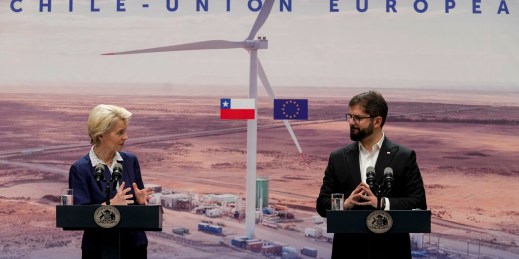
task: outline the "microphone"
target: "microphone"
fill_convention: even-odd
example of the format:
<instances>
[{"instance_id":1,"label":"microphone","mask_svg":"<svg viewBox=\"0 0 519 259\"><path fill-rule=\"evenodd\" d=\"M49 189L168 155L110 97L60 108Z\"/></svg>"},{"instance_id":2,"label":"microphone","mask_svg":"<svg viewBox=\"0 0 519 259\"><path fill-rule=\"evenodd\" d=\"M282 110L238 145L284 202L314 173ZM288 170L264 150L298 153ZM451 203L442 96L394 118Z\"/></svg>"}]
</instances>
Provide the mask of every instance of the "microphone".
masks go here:
<instances>
[{"instance_id":1,"label":"microphone","mask_svg":"<svg viewBox=\"0 0 519 259\"><path fill-rule=\"evenodd\" d=\"M388 167L387 166L384 170L384 185L385 185L387 189L391 189L394 181L393 175L393 171L392 168Z\"/></svg>"},{"instance_id":2,"label":"microphone","mask_svg":"<svg viewBox=\"0 0 519 259\"><path fill-rule=\"evenodd\" d=\"M103 164L100 163L96 165L94 171L94 177L100 190L102 191L101 180L104 179L104 171L105 169Z\"/></svg>"},{"instance_id":3,"label":"microphone","mask_svg":"<svg viewBox=\"0 0 519 259\"><path fill-rule=\"evenodd\" d=\"M373 191L373 187L375 184L376 179L375 176L375 168L372 166L368 166L366 170L366 182Z\"/></svg>"},{"instance_id":4,"label":"microphone","mask_svg":"<svg viewBox=\"0 0 519 259\"><path fill-rule=\"evenodd\" d=\"M118 163L115 163L112 174L112 182L114 182L113 189L114 191L116 188L116 184L122 177L123 168L122 164Z\"/></svg>"}]
</instances>

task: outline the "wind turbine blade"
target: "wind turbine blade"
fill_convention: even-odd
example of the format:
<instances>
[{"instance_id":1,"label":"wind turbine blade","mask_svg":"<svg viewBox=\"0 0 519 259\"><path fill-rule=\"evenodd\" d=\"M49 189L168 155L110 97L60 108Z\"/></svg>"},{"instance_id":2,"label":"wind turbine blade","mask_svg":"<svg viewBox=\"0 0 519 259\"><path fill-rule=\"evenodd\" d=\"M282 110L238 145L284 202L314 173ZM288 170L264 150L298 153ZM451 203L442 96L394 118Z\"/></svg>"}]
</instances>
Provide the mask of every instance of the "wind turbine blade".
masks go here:
<instances>
[{"instance_id":1,"label":"wind turbine blade","mask_svg":"<svg viewBox=\"0 0 519 259\"><path fill-rule=\"evenodd\" d=\"M267 77L259 58L258 59L258 76L268 94L271 98L273 100L275 99L275 95L273 90ZM290 124L287 120L283 120L283 122L289 133L297 149L303 160L305 159L302 150Z\"/></svg>"},{"instance_id":2,"label":"wind turbine blade","mask_svg":"<svg viewBox=\"0 0 519 259\"><path fill-rule=\"evenodd\" d=\"M283 120L283 122L289 133L293 141L296 146L297 149L303 160L305 159L304 156L304 155L297 139L297 138L294 133L288 120Z\"/></svg>"},{"instance_id":3,"label":"wind turbine blade","mask_svg":"<svg viewBox=\"0 0 519 259\"><path fill-rule=\"evenodd\" d=\"M244 46L244 42L240 41L240 42L227 41L223 40L209 40L211 41L206 41L175 45L162 47L153 48L136 50L120 52L101 54L104 55L117 55L132 54L149 53L158 52L181 51L194 50L217 49L224 49L241 48Z\"/></svg>"},{"instance_id":4,"label":"wind turbine blade","mask_svg":"<svg viewBox=\"0 0 519 259\"><path fill-rule=\"evenodd\" d=\"M264 70L260 60L258 59L258 75L261 82L268 94L273 100L276 98L272 88Z\"/></svg>"},{"instance_id":5,"label":"wind turbine blade","mask_svg":"<svg viewBox=\"0 0 519 259\"><path fill-rule=\"evenodd\" d=\"M265 0L262 7L252 28L249 35L246 40L250 40L254 39L257 33L263 25L267 19L272 9L275 0Z\"/></svg>"}]
</instances>

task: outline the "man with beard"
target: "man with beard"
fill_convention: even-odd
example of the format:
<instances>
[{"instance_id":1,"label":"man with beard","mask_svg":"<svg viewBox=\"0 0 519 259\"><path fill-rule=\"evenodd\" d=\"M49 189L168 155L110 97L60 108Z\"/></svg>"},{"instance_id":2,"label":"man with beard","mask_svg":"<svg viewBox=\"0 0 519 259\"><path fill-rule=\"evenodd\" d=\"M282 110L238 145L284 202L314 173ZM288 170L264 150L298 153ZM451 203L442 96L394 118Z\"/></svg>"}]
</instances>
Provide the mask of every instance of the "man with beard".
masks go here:
<instances>
[{"instance_id":1,"label":"man with beard","mask_svg":"<svg viewBox=\"0 0 519 259\"><path fill-rule=\"evenodd\" d=\"M350 127L350 138L354 143L330 153L328 165L325 171L322 185L316 203L316 210L321 216L326 217L326 211L331 209L331 193L343 193L345 198L343 206L345 210L373 210L377 208L377 198L366 183L366 169L371 166L375 168L376 174L380 183L384 168L389 167L393 169L394 182L391 191L381 201L381 209L388 210L409 210L418 208L424 211L427 207L424 187L420 171L416 162L416 155L414 151L392 142L387 138L382 130L388 113L388 106L382 95L374 90L354 96L350 101L346 119ZM400 234L352 234L336 233L333 242L332 258L411 258L410 238L408 233Z\"/></svg>"}]
</instances>

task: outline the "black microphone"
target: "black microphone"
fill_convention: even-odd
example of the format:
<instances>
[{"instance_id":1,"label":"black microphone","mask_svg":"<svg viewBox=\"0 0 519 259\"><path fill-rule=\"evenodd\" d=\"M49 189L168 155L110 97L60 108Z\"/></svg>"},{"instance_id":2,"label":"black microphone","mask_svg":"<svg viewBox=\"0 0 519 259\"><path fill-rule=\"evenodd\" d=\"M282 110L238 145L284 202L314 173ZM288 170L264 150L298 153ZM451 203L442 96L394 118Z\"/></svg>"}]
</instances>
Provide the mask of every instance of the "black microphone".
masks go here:
<instances>
[{"instance_id":1,"label":"black microphone","mask_svg":"<svg viewBox=\"0 0 519 259\"><path fill-rule=\"evenodd\" d=\"M122 177L123 168L122 164L118 163L115 163L112 174L112 182L114 182L113 189L114 191L116 188L116 184Z\"/></svg>"},{"instance_id":2,"label":"black microphone","mask_svg":"<svg viewBox=\"0 0 519 259\"><path fill-rule=\"evenodd\" d=\"M102 191L101 180L104 179L104 171L105 169L103 164L100 163L96 165L94 171L94 177L100 190Z\"/></svg>"},{"instance_id":3,"label":"black microphone","mask_svg":"<svg viewBox=\"0 0 519 259\"><path fill-rule=\"evenodd\" d=\"M392 188L392 185L394 181L393 175L393 171L392 168L388 167L387 166L384 170L384 184L388 190Z\"/></svg>"},{"instance_id":4,"label":"black microphone","mask_svg":"<svg viewBox=\"0 0 519 259\"><path fill-rule=\"evenodd\" d=\"M368 166L366 170L366 182L373 191L373 187L375 184L376 179L375 176L375 168L372 166Z\"/></svg>"}]
</instances>

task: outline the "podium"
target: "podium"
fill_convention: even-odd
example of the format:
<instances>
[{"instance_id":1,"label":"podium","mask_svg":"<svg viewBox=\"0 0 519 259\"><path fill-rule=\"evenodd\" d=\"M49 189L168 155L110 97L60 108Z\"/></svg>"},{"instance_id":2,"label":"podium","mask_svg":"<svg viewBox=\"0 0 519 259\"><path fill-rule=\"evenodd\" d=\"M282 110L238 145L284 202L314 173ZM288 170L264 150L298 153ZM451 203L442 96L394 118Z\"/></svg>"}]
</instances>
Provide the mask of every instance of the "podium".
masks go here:
<instances>
[{"instance_id":1,"label":"podium","mask_svg":"<svg viewBox=\"0 0 519 259\"><path fill-rule=\"evenodd\" d=\"M163 211L161 205L147 205L112 206L90 205L74 205L70 206L56 205L56 226L65 230L96 230L103 231L113 242L103 244L102 251L102 258L120 258L120 231L134 230L145 231L162 231L162 217ZM116 226L105 226L101 227L96 221L99 216L98 212L107 207L115 207L118 220ZM115 214L109 211L110 216Z\"/></svg>"},{"instance_id":2,"label":"podium","mask_svg":"<svg viewBox=\"0 0 519 259\"><path fill-rule=\"evenodd\" d=\"M374 220L370 218L368 223L367 219L374 210L345 210L337 211L327 210L327 233L375 233L368 228L368 224L373 222ZM431 233L431 210L389 210L387 211L382 211L389 214L392 221L392 226L385 233Z\"/></svg>"}]
</instances>

